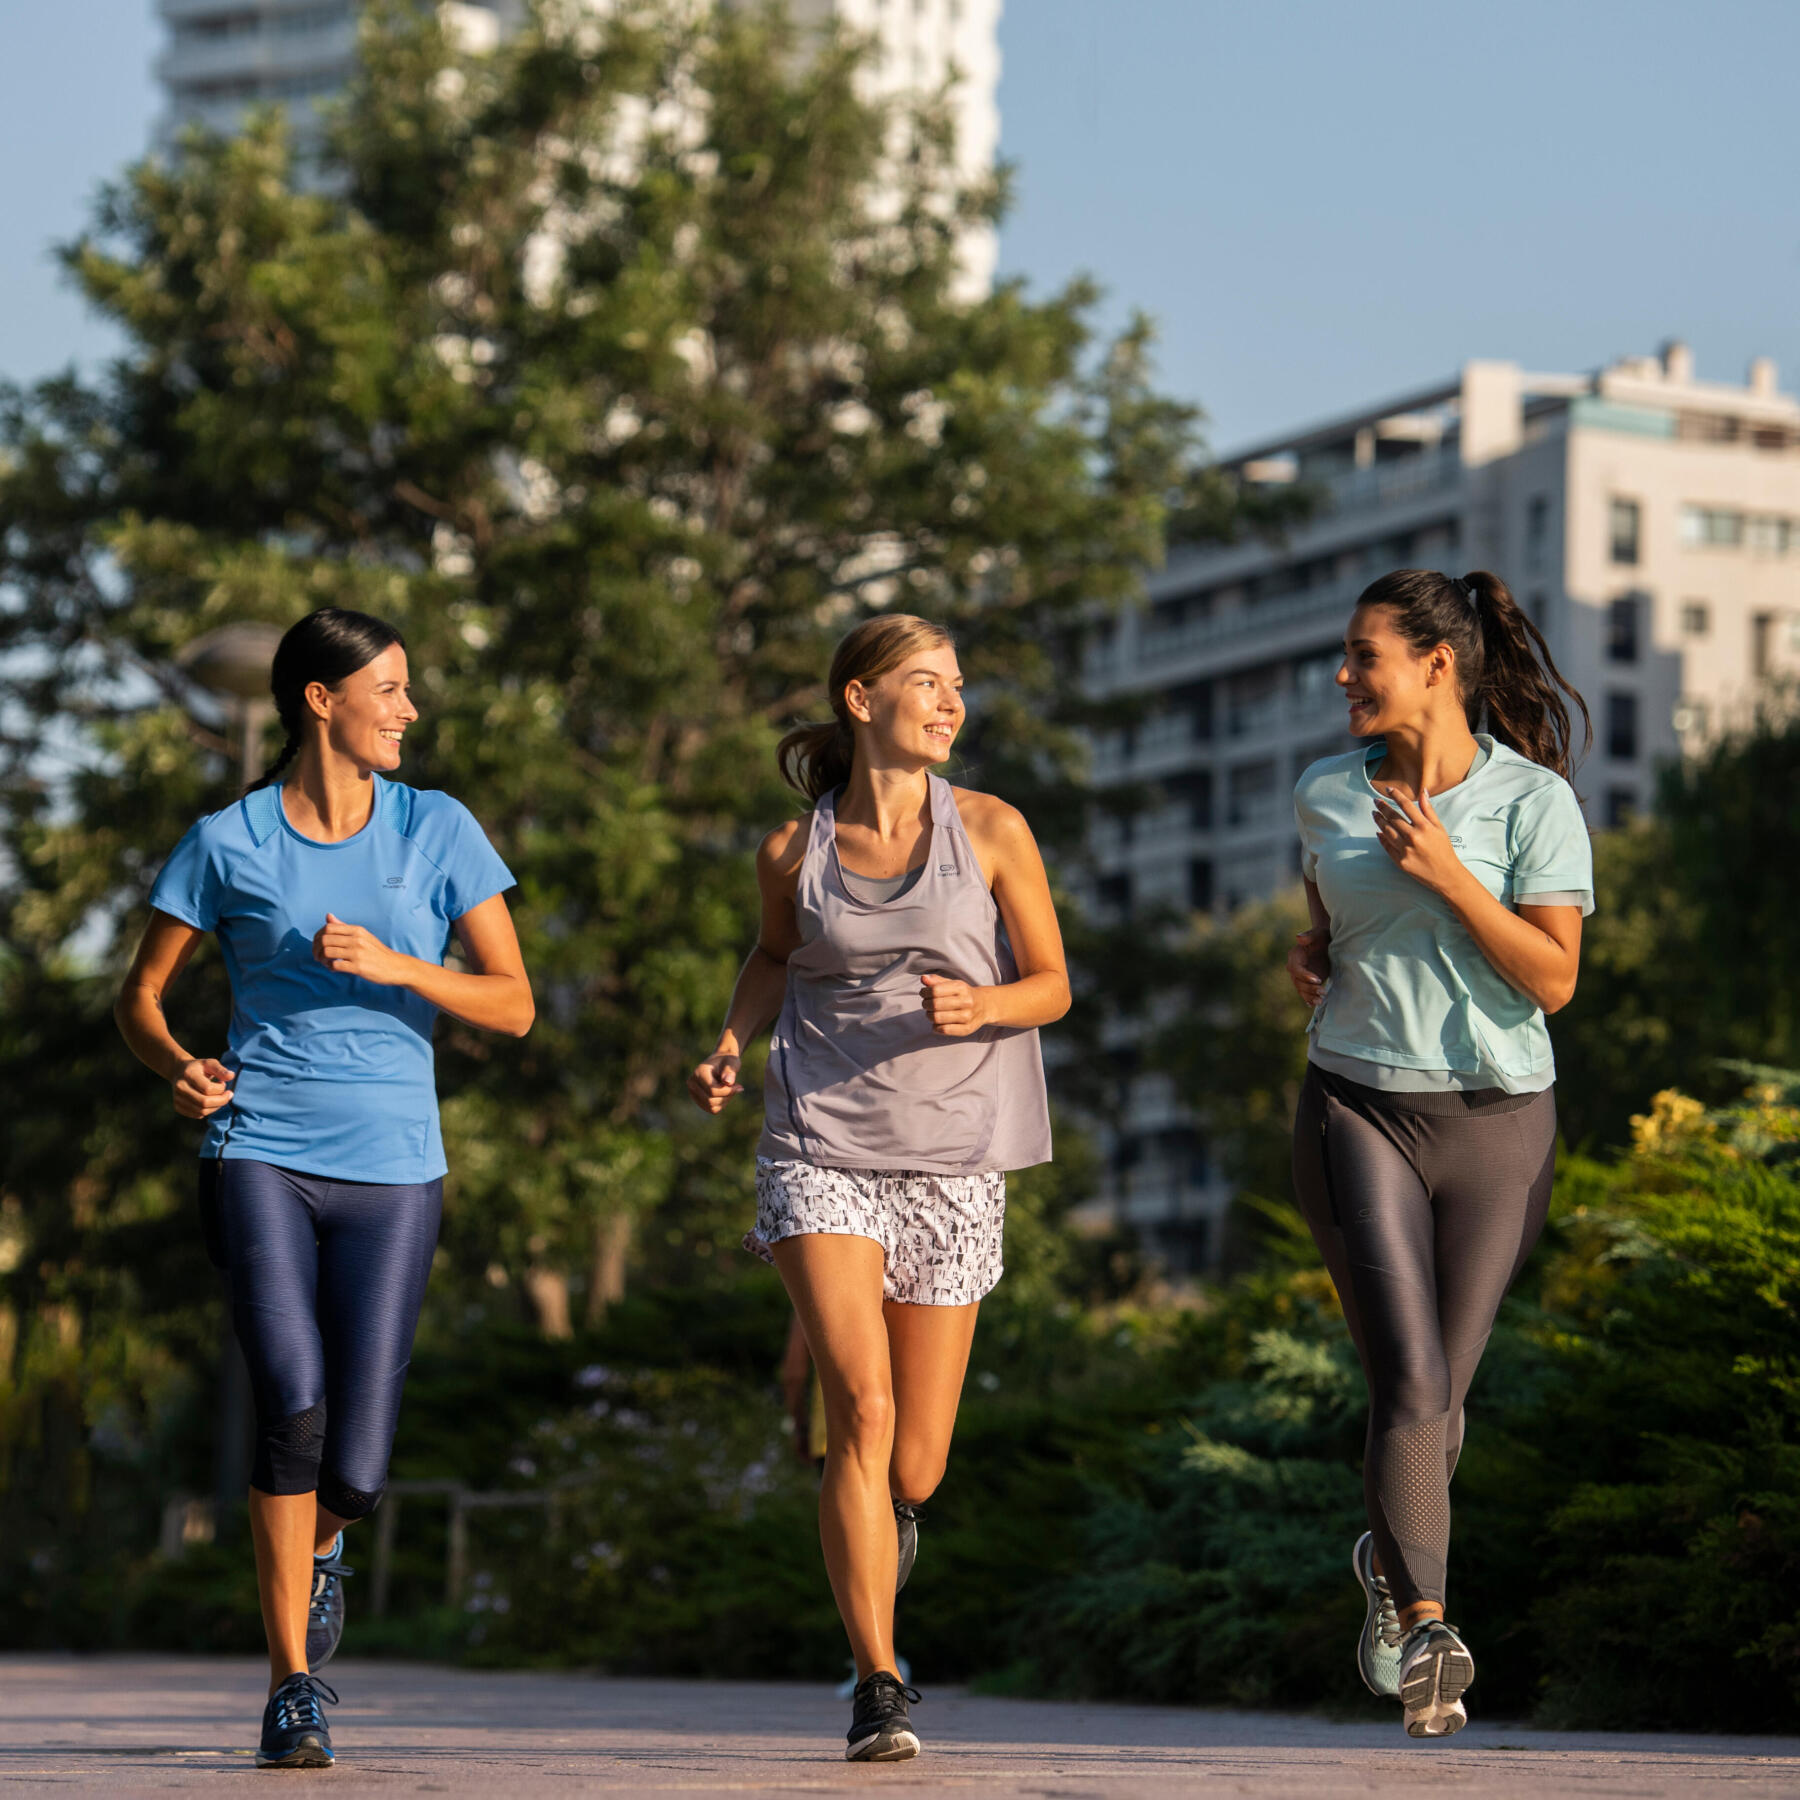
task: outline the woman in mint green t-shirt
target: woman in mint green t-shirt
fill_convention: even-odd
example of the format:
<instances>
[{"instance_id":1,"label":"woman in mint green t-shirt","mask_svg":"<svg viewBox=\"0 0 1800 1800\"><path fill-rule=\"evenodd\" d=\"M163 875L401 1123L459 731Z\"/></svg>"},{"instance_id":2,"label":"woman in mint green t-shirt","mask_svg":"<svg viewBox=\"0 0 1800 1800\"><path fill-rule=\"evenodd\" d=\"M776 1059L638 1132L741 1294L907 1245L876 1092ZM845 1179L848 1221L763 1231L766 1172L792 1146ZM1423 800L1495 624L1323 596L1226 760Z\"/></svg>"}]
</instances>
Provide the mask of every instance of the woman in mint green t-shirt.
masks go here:
<instances>
[{"instance_id":1,"label":"woman in mint green t-shirt","mask_svg":"<svg viewBox=\"0 0 1800 1800\"><path fill-rule=\"evenodd\" d=\"M1587 726L1587 708L1558 672L1542 638L1496 575L1399 570L1370 585L1350 618L1339 676L1358 750L1310 766L1294 795L1311 921L1288 960L1296 988L1311 1005L1309 1069L1297 1113L1293 1156L1297 1195L1335 1284L1371 1390L1364 1485L1370 1526L1352 1553L1369 1604L1358 1664L1372 1691L1401 1699L1410 1736L1446 1736L1467 1721L1461 1697L1475 1673L1467 1643L1444 1619L1450 1480L1462 1439L1462 1405L1501 1301L1537 1239L1547 1212L1555 1159L1554 1067L1544 1017L1567 1003L1575 988L1583 917L1593 909L1590 841L1569 781L1572 734L1566 694Z\"/></svg>"}]
</instances>

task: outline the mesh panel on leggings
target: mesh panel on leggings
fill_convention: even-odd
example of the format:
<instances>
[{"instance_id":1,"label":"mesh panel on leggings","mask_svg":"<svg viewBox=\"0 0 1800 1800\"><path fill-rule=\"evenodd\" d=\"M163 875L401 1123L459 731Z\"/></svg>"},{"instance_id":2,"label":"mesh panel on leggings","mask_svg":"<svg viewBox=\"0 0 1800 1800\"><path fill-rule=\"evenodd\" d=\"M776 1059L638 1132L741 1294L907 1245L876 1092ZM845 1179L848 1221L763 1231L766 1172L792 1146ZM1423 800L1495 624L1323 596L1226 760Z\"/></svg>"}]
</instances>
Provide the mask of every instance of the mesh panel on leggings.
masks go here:
<instances>
[{"instance_id":1,"label":"mesh panel on leggings","mask_svg":"<svg viewBox=\"0 0 1800 1800\"><path fill-rule=\"evenodd\" d=\"M318 1496L320 1504L327 1510L346 1520L356 1520L365 1517L374 1510L381 1498L384 1488L378 1488L372 1491L353 1488L344 1483L329 1470L323 1470L318 1479Z\"/></svg>"},{"instance_id":2,"label":"mesh panel on leggings","mask_svg":"<svg viewBox=\"0 0 1800 1800\"><path fill-rule=\"evenodd\" d=\"M1394 1567L1385 1535L1405 1572L1406 1582L1421 1598L1443 1602L1450 1521L1445 1442L1446 1414L1372 1434L1368 1445L1365 1481L1371 1519L1384 1566L1391 1574Z\"/></svg>"},{"instance_id":3,"label":"mesh panel on leggings","mask_svg":"<svg viewBox=\"0 0 1800 1800\"><path fill-rule=\"evenodd\" d=\"M314 1490L324 1439L326 1415L323 1405L316 1405L273 1422L259 1419L251 1482L261 1492L279 1495L305 1493Z\"/></svg>"}]
</instances>

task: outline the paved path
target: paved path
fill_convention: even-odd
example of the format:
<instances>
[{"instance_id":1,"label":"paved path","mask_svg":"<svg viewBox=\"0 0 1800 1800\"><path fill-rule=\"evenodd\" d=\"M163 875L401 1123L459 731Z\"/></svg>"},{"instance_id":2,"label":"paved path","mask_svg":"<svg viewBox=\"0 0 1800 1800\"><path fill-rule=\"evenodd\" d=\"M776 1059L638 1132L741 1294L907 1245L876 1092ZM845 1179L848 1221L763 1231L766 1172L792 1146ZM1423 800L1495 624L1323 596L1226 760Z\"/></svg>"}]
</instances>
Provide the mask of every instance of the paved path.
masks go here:
<instances>
[{"instance_id":1,"label":"paved path","mask_svg":"<svg viewBox=\"0 0 1800 1800\"><path fill-rule=\"evenodd\" d=\"M1800 1791L1800 1740L1555 1734L1476 1724L1448 1744L1412 1744L1393 1728L1278 1715L989 1699L938 1689L917 1712L927 1754L907 1764L851 1767L840 1760L846 1708L821 1687L616 1680L349 1661L329 1671L345 1701L331 1713L340 1761L335 1771L280 1776L282 1794L471 1793L515 1799L595 1791L611 1796L904 1793L907 1799L1160 1800L1199 1795L1326 1797L1442 1792L1459 1800L1695 1796L1792 1800ZM251 1750L265 1682L244 1659L0 1657L0 1791L115 1797L181 1788L215 1791L218 1776L254 1773Z\"/></svg>"}]
</instances>

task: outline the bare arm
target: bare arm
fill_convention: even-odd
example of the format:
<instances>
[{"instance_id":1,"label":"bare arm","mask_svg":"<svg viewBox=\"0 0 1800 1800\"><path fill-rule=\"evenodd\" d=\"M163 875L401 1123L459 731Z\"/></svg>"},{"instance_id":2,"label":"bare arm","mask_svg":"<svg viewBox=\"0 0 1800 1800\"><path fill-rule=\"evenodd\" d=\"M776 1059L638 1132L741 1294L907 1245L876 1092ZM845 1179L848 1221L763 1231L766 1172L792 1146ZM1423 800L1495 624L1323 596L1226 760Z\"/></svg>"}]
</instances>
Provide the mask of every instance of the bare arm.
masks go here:
<instances>
[{"instance_id":1,"label":"bare arm","mask_svg":"<svg viewBox=\"0 0 1800 1800\"><path fill-rule=\"evenodd\" d=\"M1582 922L1579 906L1522 906L1516 913L1491 894L1458 856L1425 794L1417 804L1394 793L1393 807L1380 809L1377 835L1397 865L1446 900L1492 966L1507 982L1549 1014L1560 1010L1574 995L1578 975Z\"/></svg>"},{"instance_id":2,"label":"bare arm","mask_svg":"<svg viewBox=\"0 0 1800 1800\"><path fill-rule=\"evenodd\" d=\"M466 1024L523 1038L535 1020L535 1005L516 934L504 897L495 894L455 920L452 925L471 969L455 970L392 950L365 928L348 924L329 914L313 941L314 958L335 970L383 985L404 987Z\"/></svg>"},{"instance_id":3,"label":"bare arm","mask_svg":"<svg viewBox=\"0 0 1800 1800\"><path fill-rule=\"evenodd\" d=\"M756 866L761 905L758 941L739 972L725 1022L713 1051L690 1073L687 1083L691 1096L703 1110L717 1115L732 1096L743 1091L739 1074L744 1049L778 1017L786 996L787 959L801 944L793 897L806 840L800 823L791 823L770 834L759 849Z\"/></svg>"},{"instance_id":4,"label":"bare arm","mask_svg":"<svg viewBox=\"0 0 1800 1800\"><path fill-rule=\"evenodd\" d=\"M1288 971L1298 994L1309 1007L1316 1007L1323 998L1325 984L1330 974L1330 918L1316 884L1309 878L1304 883L1311 928L1299 933L1287 959Z\"/></svg>"},{"instance_id":5,"label":"bare arm","mask_svg":"<svg viewBox=\"0 0 1800 1800\"><path fill-rule=\"evenodd\" d=\"M154 910L114 1005L114 1017L127 1044L140 1061L172 1085L175 1110L183 1117L205 1119L229 1102L234 1073L215 1057L195 1058L173 1035L166 1020L163 999L187 965L205 932L166 913Z\"/></svg>"},{"instance_id":6,"label":"bare arm","mask_svg":"<svg viewBox=\"0 0 1800 1800\"><path fill-rule=\"evenodd\" d=\"M1026 1029L1053 1023L1067 1013L1071 998L1061 934L1041 854L1028 825L1017 809L988 797L977 800L962 803L1009 938L1020 974L1016 981L984 987L930 974L923 979L923 999L935 1030L947 1036L966 1036L987 1025Z\"/></svg>"}]
</instances>

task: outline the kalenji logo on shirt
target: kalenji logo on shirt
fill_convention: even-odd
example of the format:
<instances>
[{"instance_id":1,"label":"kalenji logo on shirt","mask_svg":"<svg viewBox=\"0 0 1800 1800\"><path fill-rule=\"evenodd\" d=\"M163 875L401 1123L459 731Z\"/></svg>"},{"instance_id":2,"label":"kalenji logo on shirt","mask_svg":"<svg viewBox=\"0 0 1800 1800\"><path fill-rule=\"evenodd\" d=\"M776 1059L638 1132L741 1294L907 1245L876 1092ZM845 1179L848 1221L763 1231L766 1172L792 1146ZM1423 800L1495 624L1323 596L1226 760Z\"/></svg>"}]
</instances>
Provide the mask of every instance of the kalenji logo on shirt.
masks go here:
<instances>
[{"instance_id":1,"label":"kalenji logo on shirt","mask_svg":"<svg viewBox=\"0 0 1800 1800\"><path fill-rule=\"evenodd\" d=\"M399 889L404 888L405 884L404 876L387 876L385 886L391 889Z\"/></svg>"}]
</instances>

